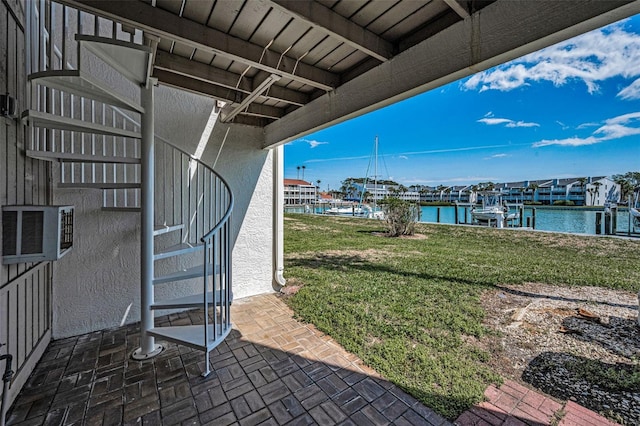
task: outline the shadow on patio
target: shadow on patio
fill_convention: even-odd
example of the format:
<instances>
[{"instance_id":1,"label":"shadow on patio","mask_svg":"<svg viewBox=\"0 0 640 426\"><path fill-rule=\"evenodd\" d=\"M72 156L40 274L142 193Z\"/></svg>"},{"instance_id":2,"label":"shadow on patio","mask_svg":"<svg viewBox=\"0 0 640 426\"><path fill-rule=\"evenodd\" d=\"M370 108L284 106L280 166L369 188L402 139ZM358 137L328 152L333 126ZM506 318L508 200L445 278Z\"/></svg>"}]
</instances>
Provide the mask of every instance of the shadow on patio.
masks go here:
<instances>
[{"instance_id":1,"label":"shadow on patio","mask_svg":"<svg viewBox=\"0 0 640 426\"><path fill-rule=\"evenodd\" d=\"M53 341L9 413L9 424L79 424L100 425L123 424L273 424L411 424L442 425L447 421L362 364L360 360L313 327L294 321L291 310L275 295L269 294L234 301L233 310L234 329L226 341L211 353L212 373L206 378L201 377L204 359L202 352L164 342L166 350L152 361L142 362L130 360L129 355L139 344L139 324ZM158 321L175 325L191 323L203 311L191 311L164 317Z\"/></svg>"}]
</instances>

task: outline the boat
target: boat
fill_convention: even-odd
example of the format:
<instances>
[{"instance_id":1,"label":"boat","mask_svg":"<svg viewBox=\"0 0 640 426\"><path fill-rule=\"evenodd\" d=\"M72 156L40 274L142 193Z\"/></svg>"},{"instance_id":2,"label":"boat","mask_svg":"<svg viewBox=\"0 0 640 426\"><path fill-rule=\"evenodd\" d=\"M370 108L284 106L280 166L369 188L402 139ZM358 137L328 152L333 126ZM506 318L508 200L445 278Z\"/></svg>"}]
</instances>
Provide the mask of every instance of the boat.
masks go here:
<instances>
[{"instance_id":1,"label":"boat","mask_svg":"<svg viewBox=\"0 0 640 426\"><path fill-rule=\"evenodd\" d=\"M330 208L325 211L324 214L329 215L350 216L354 216L361 217L365 216L365 210L362 205L353 204L352 206L339 206L341 207L335 206Z\"/></svg>"},{"instance_id":2,"label":"boat","mask_svg":"<svg viewBox=\"0 0 640 426\"><path fill-rule=\"evenodd\" d=\"M483 191L480 193L482 196L482 207L474 206L471 210L472 223L490 226L495 226L498 228L502 228L509 222L519 219L519 211L511 212L510 213L509 208L502 200L502 194L498 191Z\"/></svg>"},{"instance_id":3,"label":"boat","mask_svg":"<svg viewBox=\"0 0 640 426\"><path fill-rule=\"evenodd\" d=\"M384 214L381 210L377 210L373 208L367 204L354 204L351 206L335 206L328 209L323 213L327 215L342 216L360 217L372 219L384 219Z\"/></svg>"},{"instance_id":4,"label":"boat","mask_svg":"<svg viewBox=\"0 0 640 426\"><path fill-rule=\"evenodd\" d=\"M385 218L384 212L377 204L376 198L377 190L377 168L378 146L378 137L376 136L374 144L374 152L372 156L374 163L374 187L373 206L363 203L364 194L365 194L369 171L369 169L367 169L366 177L363 184L359 202L350 206L335 206L328 209L323 214L331 215L359 217L382 220Z\"/></svg>"}]
</instances>

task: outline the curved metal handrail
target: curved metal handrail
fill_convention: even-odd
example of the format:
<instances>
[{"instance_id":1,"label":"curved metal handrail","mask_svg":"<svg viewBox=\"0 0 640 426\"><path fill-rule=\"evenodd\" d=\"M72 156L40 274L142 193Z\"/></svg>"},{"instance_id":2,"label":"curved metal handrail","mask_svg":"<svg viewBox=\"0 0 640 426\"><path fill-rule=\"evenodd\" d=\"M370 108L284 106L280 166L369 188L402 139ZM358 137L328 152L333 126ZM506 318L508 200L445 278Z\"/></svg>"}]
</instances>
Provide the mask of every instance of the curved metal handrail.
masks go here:
<instances>
[{"instance_id":1,"label":"curved metal handrail","mask_svg":"<svg viewBox=\"0 0 640 426\"><path fill-rule=\"evenodd\" d=\"M216 222L217 223L198 239L203 242L212 235L225 223L229 220L234 206L234 197L228 182L211 167L198 158L160 136L156 136L156 140L161 142L181 154L185 157L194 162L213 175L216 179L220 181L224 187L229 198L228 199L226 210L220 219Z\"/></svg>"},{"instance_id":2,"label":"curved metal handrail","mask_svg":"<svg viewBox=\"0 0 640 426\"><path fill-rule=\"evenodd\" d=\"M229 195L229 201L227 209L225 213L218 223L200 238L200 242L204 242L217 232L225 222L229 220L234 206L234 196L227 181L212 168L198 158L182 149L160 136L156 136L156 139L169 146L202 166L214 175L221 181L226 188Z\"/></svg>"}]
</instances>

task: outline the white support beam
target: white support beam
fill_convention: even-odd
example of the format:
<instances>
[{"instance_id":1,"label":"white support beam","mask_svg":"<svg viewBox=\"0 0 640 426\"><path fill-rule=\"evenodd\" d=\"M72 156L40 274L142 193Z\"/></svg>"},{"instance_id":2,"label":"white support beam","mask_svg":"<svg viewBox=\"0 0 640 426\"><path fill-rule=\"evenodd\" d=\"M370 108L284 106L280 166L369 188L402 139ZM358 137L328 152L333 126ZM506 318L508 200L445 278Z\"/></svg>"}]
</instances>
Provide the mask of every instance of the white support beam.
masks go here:
<instances>
[{"instance_id":1,"label":"white support beam","mask_svg":"<svg viewBox=\"0 0 640 426\"><path fill-rule=\"evenodd\" d=\"M191 60L187 58L159 50L156 55L155 69L160 69L207 82L231 89L238 90L248 93L252 92L252 86L250 78L243 77L239 74L227 71L199 62Z\"/></svg>"},{"instance_id":2,"label":"white support beam","mask_svg":"<svg viewBox=\"0 0 640 426\"><path fill-rule=\"evenodd\" d=\"M198 94L202 94L223 101L232 103L241 101L243 94L237 90L231 89L176 73L155 68L153 76L157 78L159 83Z\"/></svg>"},{"instance_id":3,"label":"white support beam","mask_svg":"<svg viewBox=\"0 0 640 426\"><path fill-rule=\"evenodd\" d=\"M515 2L511 0L499 0L466 19L458 22L367 72L347 82L334 91L323 95L265 128L265 148L272 148L311 133L449 83L556 43L636 14L640 13L640 1L598 1L580 0Z\"/></svg>"},{"instance_id":4,"label":"white support beam","mask_svg":"<svg viewBox=\"0 0 640 426\"><path fill-rule=\"evenodd\" d=\"M333 90L339 83L339 75L317 68L275 51L229 35L223 32L172 13L141 1L123 0L61 0L65 4L136 27L164 38L177 41L192 47L204 50L253 67L327 91Z\"/></svg>"},{"instance_id":5,"label":"white support beam","mask_svg":"<svg viewBox=\"0 0 640 426\"><path fill-rule=\"evenodd\" d=\"M234 91L240 91L249 95L255 89L257 76L253 78L243 77L239 74L213 67L200 62L194 61L184 57L162 51L157 51L155 69L165 71L199 80L211 84L215 84ZM267 98L288 103L297 106L301 106L309 102L309 96L297 91L278 86L272 86L269 90L267 94L262 94ZM259 75L265 75L265 78L271 75L262 71ZM173 79L174 84L179 80Z\"/></svg>"},{"instance_id":6,"label":"white support beam","mask_svg":"<svg viewBox=\"0 0 640 426\"><path fill-rule=\"evenodd\" d=\"M235 116L242 112L242 110L248 107L250 103L254 101L257 98L276 82L281 79L280 75L272 74L263 80L255 90L244 99L242 101L240 104L230 106L230 111L226 112L227 108L223 109L222 114L221 122L226 123L230 122Z\"/></svg>"},{"instance_id":7,"label":"white support beam","mask_svg":"<svg viewBox=\"0 0 640 426\"><path fill-rule=\"evenodd\" d=\"M284 13L304 21L309 25L322 31L334 38L383 62L393 57L394 49L392 44L370 31L345 18L315 0L270 0L270 3Z\"/></svg>"},{"instance_id":8,"label":"white support beam","mask_svg":"<svg viewBox=\"0 0 640 426\"><path fill-rule=\"evenodd\" d=\"M463 19L467 19L470 15L468 11L456 0L444 0L445 3L453 10Z\"/></svg>"}]
</instances>

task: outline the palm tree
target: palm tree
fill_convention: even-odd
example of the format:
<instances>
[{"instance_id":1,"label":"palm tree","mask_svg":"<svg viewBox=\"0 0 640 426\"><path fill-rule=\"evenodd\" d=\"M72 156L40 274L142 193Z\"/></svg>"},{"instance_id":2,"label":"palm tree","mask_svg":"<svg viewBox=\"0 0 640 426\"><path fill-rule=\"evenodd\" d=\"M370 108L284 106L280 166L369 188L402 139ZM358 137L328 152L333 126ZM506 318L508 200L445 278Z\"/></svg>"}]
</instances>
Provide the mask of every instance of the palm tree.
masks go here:
<instances>
[{"instance_id":1,"label":"palm tree","mask_svg":"<svg viewBox=\"0 0 640 426\"><path fill-rule=\"evenodd\" d=\"M588 179L585 177L581 177L583 178L578 178L578 181L580 185L582 192L582 196L586 203L586 183Z\"/></svg>"},{"instance_id":2,"label":"palm tree","mask_svg":"<svg viewBox=\"0 0 640 426\"><path fill-rule=\"evenodd\" d=\"M451 197L452 187L448 187L443 191L447 194L448 200L450 203L451 201Z\"/></svg>"},{"instance_id":3,"label":"palm tree","mask_svg":"<svg viewBox=\"0 0 640 426\"><path fill-rule=\"evenodd\" d=\"M302 165L304 166L300 166L302 167L302 180L304 180L304 175L306 167L307 166Z\"/></svg>"},{"instance_id":4,"label":"palm tree","mask_svg":"<svg viewBox=\"0 0 640 426\"><path fill-rule=\"evenodd\" d=\"M299 176L300 172L301 167L299 166L297 166L297 179L299 179L300 175Z\"/></svg>"},{"instance_id":5,"label":"palm tree","mask_svg":"<svg viewBox=\"0 0 640 426\"><path fill-rule=\"evenodd\" d=\"M590 203L591 207L592 206L594 205L594 201L596 190L595 188L588 188L587 191L589 193L591 202Z\"/></svg>"},{"instance_id":6,"label":"palm tree","mask_svg":"<svg viewBox=\"0 0 640 426\"><path fill-rule=\"evenodd\" d=\"M535 194L539 186L535 183L529 183L529 184L526 189L526 190L531 192L531 201L533 202L535 199Z\"/></svg>"},{"instance_id":7,"label":"palm tree","mask_svg":"<svg viewBox=\"0 0 640 426\"><path fill-rule=\"evenodd\" d=\"M594 182L593 185L595 186L594 190L594 194L595 194L594 198L598 196L599 196L600 186L603 184L600 182ZM593 200L592 203L593 205Z\"/></svg>"}]
</instances>

